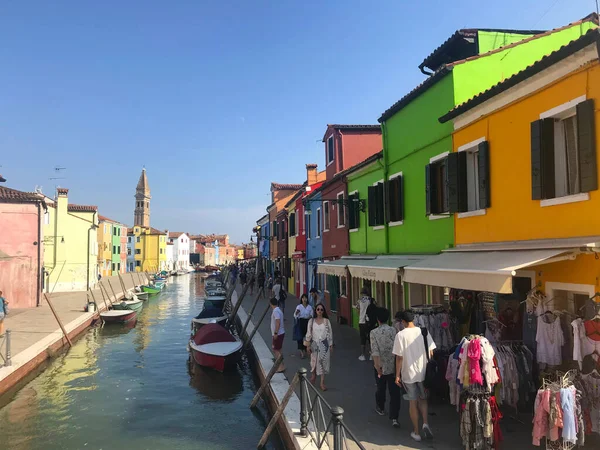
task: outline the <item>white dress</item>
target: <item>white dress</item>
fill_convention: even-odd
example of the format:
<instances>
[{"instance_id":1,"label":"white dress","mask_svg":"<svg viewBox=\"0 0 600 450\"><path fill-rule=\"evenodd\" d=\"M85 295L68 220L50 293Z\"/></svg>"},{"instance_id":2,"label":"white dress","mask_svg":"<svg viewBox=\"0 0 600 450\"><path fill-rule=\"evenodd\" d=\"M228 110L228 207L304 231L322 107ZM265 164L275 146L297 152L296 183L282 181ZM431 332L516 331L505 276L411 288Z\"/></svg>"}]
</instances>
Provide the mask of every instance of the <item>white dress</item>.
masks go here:
<instances>
[{"instance_id":1,"label":"white dress","mask_svg":"<svg viewBox=\"0 0 600 450\"><path fill-rule=\"evenodd\" d=\"M322 323L318 324L315 319L311 319L308 324L306 338L306 340L311 349L311 371L314 372L315 370L317 375L328 374L330 369L330 349L333 344L332 336L331 325L328 319L324 319Z\"/></svg>"},{"instance_id":2,"label":"white dress","mask_svg":"<svg viewBox=\"0 0 600 450\"><path fill-rule=\"evenodd\" d=\"M537 359L538 363L549 364L547 365L556 366L562 364L562 347L565 342L559 318L557 316L554 321L550 323L544 322L544 315L538 306L538 322L536 338L537 346Z\"/></svg>"}]
</instances>

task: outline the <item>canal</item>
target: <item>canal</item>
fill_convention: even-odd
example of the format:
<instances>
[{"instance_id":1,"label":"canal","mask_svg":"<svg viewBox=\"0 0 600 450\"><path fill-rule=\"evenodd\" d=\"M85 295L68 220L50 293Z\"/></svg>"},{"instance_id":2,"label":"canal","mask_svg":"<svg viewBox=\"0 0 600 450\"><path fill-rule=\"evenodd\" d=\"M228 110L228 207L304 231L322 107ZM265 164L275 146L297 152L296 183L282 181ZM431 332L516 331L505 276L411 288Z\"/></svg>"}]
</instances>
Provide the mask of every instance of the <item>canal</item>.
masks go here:
<instances>
[{"instance_id":1,"label":"canal","mask_svg":"<svg viewBox=\"0 0 600 450\"><path fill-rule=\"evenodd\" d=\"M70 350L54 359L40 375L20 389L12 398L0 399L0 449L36 450L81 449L115 449L222 450L255 448L266 426L267 411L252 412L248 406L257 388L245 356L234 371L222 374L189 364L186 346L190 333L190 320L202 307L203 283L198 275L192 274L174 278L164 291L146 302L134 327L114 325L89 329ZM280 450L282 445L273 438L266 448Z\"/></svg>"}]
</instances>

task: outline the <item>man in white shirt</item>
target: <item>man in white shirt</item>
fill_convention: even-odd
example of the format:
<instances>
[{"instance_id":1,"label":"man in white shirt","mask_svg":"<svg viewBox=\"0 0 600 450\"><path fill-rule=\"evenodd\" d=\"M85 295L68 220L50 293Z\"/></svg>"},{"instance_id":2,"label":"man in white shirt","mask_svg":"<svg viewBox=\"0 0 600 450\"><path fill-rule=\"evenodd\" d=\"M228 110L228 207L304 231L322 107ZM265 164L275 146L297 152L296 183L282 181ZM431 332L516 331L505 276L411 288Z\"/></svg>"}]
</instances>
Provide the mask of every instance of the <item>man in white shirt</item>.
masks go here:
<instances>
[{"instance_id":1,"label":"man in white shirt","mask_svg":"<svg viewBox=\"0 0 600 450\"><path fill-rule=\"evenodd\" d=\"M406 392L405 399L410 401L410 416L413 426L412 438L416 441L421 441L421 436L419 428L419 411L423 420L422 432L425 437L433 437L428 421L427 392L423 384L426 372L427 358L425 338L421 329L414 324L414 314L409 311L403 311L402 318L403 330L397 333L392 351L396 356L396 385L404 387ZM429 333L427 333L427 350L433 357L433 351L436 347Z\"/></svg>"},{"instance_id":2,"label":"man in white shirt","mask_svg":"<svg viewBox=\"0 0 600 450\"><path fill-rule=\"evenodd\" d=\"M272 342L272 347L276 360L281 355L281 351L285 335L284 324L284 314L278 306L278 300L275 298L271 298L270 303L272 310L271 322ZM284 372L285 368L283 360L276 373Z\"/></svg>"}]
</instances>

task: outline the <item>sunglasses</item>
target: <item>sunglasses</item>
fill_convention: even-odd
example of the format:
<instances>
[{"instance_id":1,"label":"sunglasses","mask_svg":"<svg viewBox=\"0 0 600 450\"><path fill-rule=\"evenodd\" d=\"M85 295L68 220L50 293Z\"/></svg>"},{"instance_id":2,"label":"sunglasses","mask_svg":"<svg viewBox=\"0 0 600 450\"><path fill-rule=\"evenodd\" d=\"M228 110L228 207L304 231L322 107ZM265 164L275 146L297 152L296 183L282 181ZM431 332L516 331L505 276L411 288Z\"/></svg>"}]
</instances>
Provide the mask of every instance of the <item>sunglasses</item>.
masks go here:
<instances>
[{"instance_id":1,"label":"sunglasses","mask_svg":"<svg viewBox=\"0 0 600 450\"><path fill-rule=\"evenodd\" d=\"M317 308L316 311L319 312L319 311L323 312L325 310L321 308Z\"/></svg>"}]
</instances>

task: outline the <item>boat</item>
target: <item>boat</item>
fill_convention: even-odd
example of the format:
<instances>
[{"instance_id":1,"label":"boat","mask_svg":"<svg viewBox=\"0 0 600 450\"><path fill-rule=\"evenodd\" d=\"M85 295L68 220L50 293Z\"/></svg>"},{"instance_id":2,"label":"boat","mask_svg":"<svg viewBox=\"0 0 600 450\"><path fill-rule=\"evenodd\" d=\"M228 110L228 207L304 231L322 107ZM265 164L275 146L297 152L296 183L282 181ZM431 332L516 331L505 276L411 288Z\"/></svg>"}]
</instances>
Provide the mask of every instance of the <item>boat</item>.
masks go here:
<instances>
[{"instance_id":1,"label":"boat","mask_svg":"<svg viewBox=\"0 0 600 450\"><path fill-rule=\"evenodd\" d=\"M165 287L166 283L165 281L154 281L153 284L156 288L163 289Z\"/></svg>"},{"instance_id":2,"label":"boat","mask_svg":"<svg viewBox=\"0 0 600 450\"><path fill-rule=\"evenodd\" d=\"M211 323L216 323L224 327L228 317L223 313L221 309L210 306L206 306L197 316L192 319L191 326L192 332L192 336L202 327Z\"/></svg>"},{"instance_id":3,"label":"boat","mask_svg":"<svg viewBox=\"0 0 600 450\"><path fill-rule=\"evenodd\" d=\"M242 342L229 333L224 327L215 323L210 323L199 329L189 343L192 359L198 364L202 366L211 368L216 370L222 372L227 368L235 365L238 361L240 357L242 346Z\"/></svg>"},{"instance_id":4,"label":"boat","mask_svg":"<svg viewBox=\"0 0 600 450\"><path fill-rule=\"evenodd\" d=\"M180 275L186 275L188 272L185 270L181 269L177 271L177 274Z\"/></svg>"},{"instance_id":5,"label":"boat","mask_svg":"<svg viewBox=\"0 0 600 450\"><path fill-rule=\"evenodd\" d=\"M137 300L141 300L145 301L148 300L149 294L146 292L137 292L133 295L135 295L135 298L139 299Z\"/></svg>"},{"instance_id":6,"label":"boat","mask_svg":"<svg viewBox=\"0 0 600 450\"><path fill-rule=\"evenodd\" d=\"M100 316L104 323L126 323L136 319L137 312L133 310L114 310L105 311L100 313Z\"/></svg>"},{"instance_id":7,"label":"boat","mask_svg":"<svg viewBox=\"0 0 600 450\"><path fill-rule=\"evenodd\" d=\"M223 287L211 288L210 287L206 289L206 292L208 296L219 296L226 295L226 291Z\"/></svg>"},{"instance_id":8,"label":"boat","mask_svg":"<svg viewBox=\"0 0 600 450\"><path fill-rule=\"evenodd\" d=\"M222 310L224 306L226 301L226 297L224 296L207 296L203 298L205 307L210 307L217 308L221 310Z\"/></svg>"},{"instance_id":9,"label":"boat","mask_svg":"<svg viewBox=\"0 0 600 450\"><path fill-rule=\"evenodd\" d=\"M113 310L132 310L138 312L142 309L144 303L140 300L136 299L134 300L123 300L120 302L115 302L113 305Z\"/></svg>"},{"instance_id":10,"label":"boat","mask_svg":"<svg viewBox=\"0 0 600 450\"><path fill-rule=\"evenodd\" d=\"M153 286L144 285L140 287L143 291L144 292L150 294L156 294L160 293L161 289L162 288L160 288Z\"/></svg>"}]
</instances>

